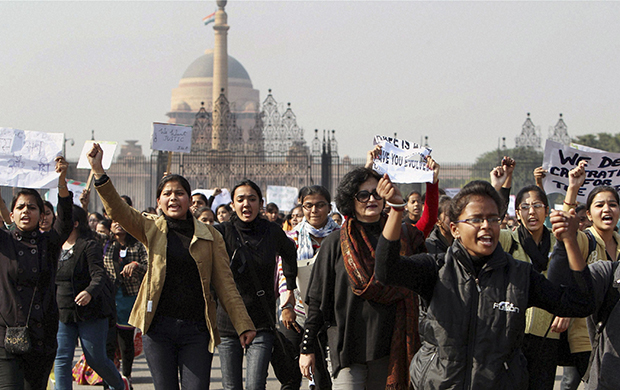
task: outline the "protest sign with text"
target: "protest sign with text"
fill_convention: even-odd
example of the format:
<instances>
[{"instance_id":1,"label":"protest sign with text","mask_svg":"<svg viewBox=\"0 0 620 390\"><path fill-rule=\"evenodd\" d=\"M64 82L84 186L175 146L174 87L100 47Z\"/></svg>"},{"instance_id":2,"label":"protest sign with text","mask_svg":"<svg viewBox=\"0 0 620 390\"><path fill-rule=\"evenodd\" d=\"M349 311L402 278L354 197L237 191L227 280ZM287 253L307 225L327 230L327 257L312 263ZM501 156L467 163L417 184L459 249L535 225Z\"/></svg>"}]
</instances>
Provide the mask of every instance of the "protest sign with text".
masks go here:
<instances>
[{"instance_id":1,"label":"protest sign with text","mask_svg":"<svg viewBox=\"0 0 620 390\"><path fill-rule=\"evenodd\" d=\"M391 180L396 183L420 183L433 181L433 171L426 166L426 159L431 153L432 149L425 147L420 147L418 144L392 137L388 137L376 135L373 142L374 145L379 145L382 147L380 156L373 161L373 169L382 175L387 173Z\"/></svg>"},{"instance_id":2,"label":"protest sign with text","mask_svg":"<svg viewBox=\"0 0 620 390\"><path fill-rule=\"evenodd\" d=\"M154 150L174 152L189 153L191 152L192 131L192 127L190 126L162 123L153 123L153 130L151 142L151 149Z\"/></svg>"},{"instance_id":3,"label":"protest sign with text","mask_svg":"<svg viewBox=\"0 0 620 390\"><path fill-rule=\"evenodd\" d=\"M548 193L565 193L569 183L568 173L573 168L582 160L587 161L585 184L579 189L577 197L578 202L585 203L587 199L587 195L597 186L605 185L614 187L617 192L620 187L620 154L601 151L597 152L582 150L553 141L547 139L544 153L543 166L547 173L543 181L544 190Z\"/></svg>"},{"instance_id":4,"label":"protest sign with text","mask_svg":"<svg viewBox=\"0 0 620 390\"><path fill-rule=\"evenodd\" d=\"M55 171L55 158L63 153L64 133L51 133L32 131L27 131L10 128L0 128L0 185L15 187L42 188L49 188L57 186L58 175Z\"/></svg>"}]
</instances>

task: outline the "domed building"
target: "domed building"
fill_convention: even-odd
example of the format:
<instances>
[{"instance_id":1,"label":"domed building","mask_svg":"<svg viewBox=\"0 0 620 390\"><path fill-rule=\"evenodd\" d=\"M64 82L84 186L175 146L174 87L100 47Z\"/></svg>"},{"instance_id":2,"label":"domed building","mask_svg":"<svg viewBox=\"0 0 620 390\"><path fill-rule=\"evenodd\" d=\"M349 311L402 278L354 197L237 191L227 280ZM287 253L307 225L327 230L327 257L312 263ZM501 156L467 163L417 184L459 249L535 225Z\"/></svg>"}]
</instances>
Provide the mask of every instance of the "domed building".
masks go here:
<instances>
[{"instance_id":1,"label":"domed building","mask_svg":"<svg viewBox=\"0 0 620 390\"><path fill-rule=\"evenodd\" d=\"M179 87L172 90L171 101L171 111L165 114L170 118L169 122L186 125L193 125L196 119L196 115L201 108L203 103L206 110L210 112L213 106L213 93L214 51L210 49L191 63L184 73L179 83ZM231 56L228 56L228 89L226 95L229 102L230 112L234 114L237 126L243 129L243 136L246 141L248 137L247 132L256 125L256 116L259 111L260 102L259 91L254 89L249 74L241 63Z\"/></svg>"}]
</instances>

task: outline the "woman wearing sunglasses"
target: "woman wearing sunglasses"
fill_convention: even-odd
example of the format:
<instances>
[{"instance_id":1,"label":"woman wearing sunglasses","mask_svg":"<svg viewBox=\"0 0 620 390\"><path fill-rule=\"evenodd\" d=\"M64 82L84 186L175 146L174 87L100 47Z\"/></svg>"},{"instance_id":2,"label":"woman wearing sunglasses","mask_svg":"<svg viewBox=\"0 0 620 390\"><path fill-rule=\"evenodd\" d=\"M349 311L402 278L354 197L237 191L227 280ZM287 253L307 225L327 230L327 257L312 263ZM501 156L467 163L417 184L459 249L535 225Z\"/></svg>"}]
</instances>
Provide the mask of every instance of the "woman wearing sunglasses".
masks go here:
<instances>
[{"instance_id":1,"label":"woman wearing sunglasses","mask_svg":"<svg viewBox=\"0 0 620 390\"><path fill-rule=\"evenodd\" d=\"M309 306L301 348L300 367L303 375L310 378L316 363L314 347L318 331L326 324L330 326L327 331L329 345L334 389L408 389L408 364L420 344L417 330L418 316L417 297L410 291L402 288L386 287L377 283L374 277L374 260L375 248L387 217L382 213L385 201L376 191L381 176L369 168L358 168L345 175L339 185L335 199L338 209L346 218L341 229L330 234L322 241L308 289L306 302ZM423 234L407 223L401 236L403 254L414 254L425 250ZM388 204L395 210L405 210L405 205L401 198L399 204Z\"/></svg>"}]
</instances>

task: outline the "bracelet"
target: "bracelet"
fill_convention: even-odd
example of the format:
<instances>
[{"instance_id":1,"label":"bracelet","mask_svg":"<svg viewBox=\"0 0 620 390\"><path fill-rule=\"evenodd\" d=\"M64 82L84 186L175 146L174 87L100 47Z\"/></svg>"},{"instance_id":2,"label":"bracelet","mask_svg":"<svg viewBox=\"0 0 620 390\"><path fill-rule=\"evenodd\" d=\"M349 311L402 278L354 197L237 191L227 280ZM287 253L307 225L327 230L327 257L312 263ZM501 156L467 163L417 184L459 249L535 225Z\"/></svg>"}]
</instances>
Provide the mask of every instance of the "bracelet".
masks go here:
<instances>
[{"instance_id":1,"label":"bracelet","mask_svg":"<svg viewBox=\"0 0 620 390\"><path fill-rule=\"evenodd\" d=\"M390 202L386 200L386 204L392 208L396 209L400 208L404 209L407 204L407 202L405 202L401 204L395 204Z\"/></svg>"},{"instance_id":2,"label":"bracelet","mask_svg":"<svg viewBox=\"0 0 620 390\"><path fill-rule=\"evenodd\" d=\"M287 309L288 308L292 310L294 310L294 307L292 303L289 302L287 303L283 306L282 305L281 310Z\"/></svg>"},{"instance_id":3,"label":"bracelet","mask_svg":"<svg viewBox=\"0 0 620 390\"><path fill-rule=\"evenodd\" d=\"M66 189L68 187L65 185L57 185L59 186L56 188L60 189L64 189L62 188Z\"/></svg>"},{"instance_id":4,"label":"bracelet","mask_svg":"<svg viewBox=\"0 0 620 390\"><path fill-rule=\"evenodd\" d=\"M107 174L106 173L104 170L102 173L94 172L94 175L102 176Z\"/></svg>"},{"instance_id":5,"label":"bracelet","mask_svg":"<svg viewBox=\"0 0 620 390\"><path fill-rule=\"evenodd\" d=\"M569 203L565 201L563 203L568 206L571 207L576 207L577 205L577 203Z\"/></svg>"}]
</instances>

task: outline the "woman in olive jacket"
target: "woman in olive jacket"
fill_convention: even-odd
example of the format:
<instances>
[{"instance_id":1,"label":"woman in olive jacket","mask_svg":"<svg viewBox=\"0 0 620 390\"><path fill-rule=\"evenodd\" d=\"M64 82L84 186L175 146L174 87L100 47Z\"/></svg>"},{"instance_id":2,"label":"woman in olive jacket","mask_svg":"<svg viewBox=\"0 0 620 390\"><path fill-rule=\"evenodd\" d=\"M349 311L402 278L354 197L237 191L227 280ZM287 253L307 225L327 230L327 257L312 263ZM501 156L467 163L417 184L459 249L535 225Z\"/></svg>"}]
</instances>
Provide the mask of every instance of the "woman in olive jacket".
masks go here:
<instances>
[{"instance_id":1,"label":"woman in olive jacket","mask_svg":"<svg viewBox=\"0 0 620 390\"><path fill-rule=\"evenodd\" d=\"M182 389L209 389L210 371L214 347L221 341L217 328L215 299L211 292L212 286L220 302L228 313L243 346L250 344L256 333L253 323L235 286L224 242L220 234L211 226L197 221L189 212L191 188L186 179L178 175L168 175L161 179L157 191L157 201L163 215L142 214L130 206L119 196L101 164L103 152L99 144L94 144L88 156L96 180L95 184L109 217L120 223L124 229L148 248L148 267L146 276L141 286L129 320L130 324L141 329L143 333L144 349L156 390L178 388L180 370L182 379L181 385Z\"/></svg>"}]
</instances>

